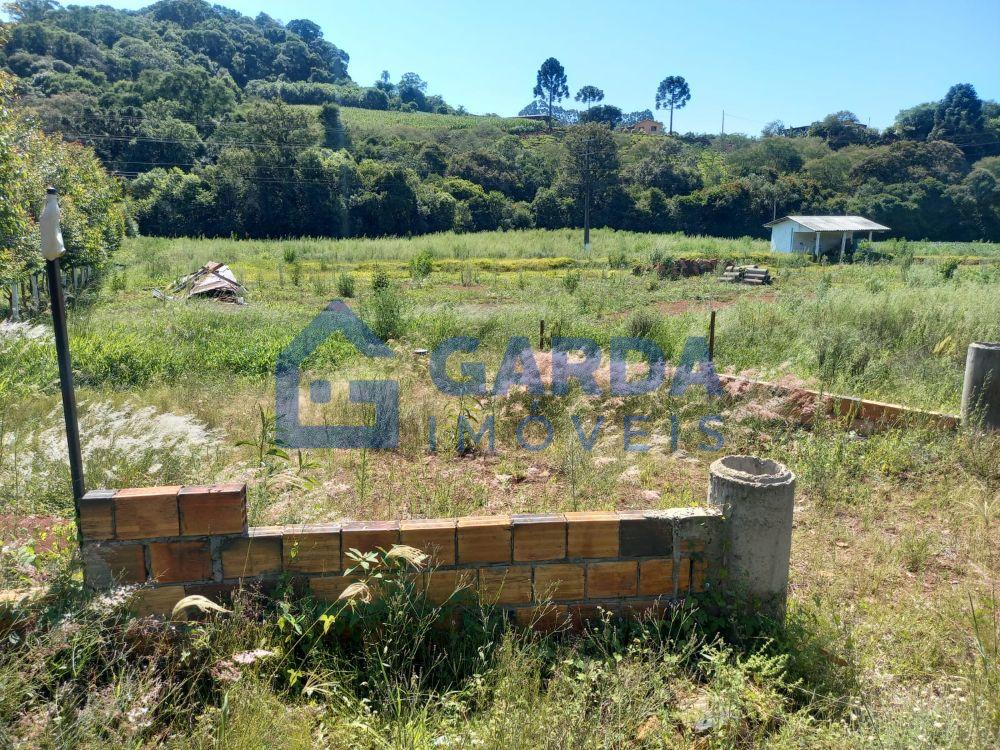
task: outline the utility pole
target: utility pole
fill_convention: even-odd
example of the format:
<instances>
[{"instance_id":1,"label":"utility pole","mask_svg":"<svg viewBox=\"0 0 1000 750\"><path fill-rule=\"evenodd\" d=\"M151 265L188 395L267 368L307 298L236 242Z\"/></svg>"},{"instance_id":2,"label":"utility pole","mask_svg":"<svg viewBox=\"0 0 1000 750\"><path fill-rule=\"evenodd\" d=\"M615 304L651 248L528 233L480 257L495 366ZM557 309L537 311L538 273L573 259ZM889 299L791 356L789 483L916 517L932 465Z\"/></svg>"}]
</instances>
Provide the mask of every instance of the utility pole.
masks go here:
<instances>
[{"instance_id":1,"label":"utility pole","mask_svg":"<svg viewBox=\"0 0 1000 750\"><path fill-rule=\"evenodd\" d=\"M722 114L721 136L725 136L725 112L723 109Z\"/></svg>"},{"instance_id":2,"label":"utility pole","mask_svg":"<svg viewBox=\"0 0 1000 750\"><path fill-rule=\"evenodd\" d=\"M590 167L590 146L588 143L588 150L586 156L586 184L584 214L584 250L588 252L591 248L590 239L590 209L592 185L592 177Z\"/></svg>"},{"instance_id":3,"label":"utility pole","mask_svg":"<svg viewBox=\"0 0 1000 750\"><path fill-rule=\"evenodd\" d=\"M588 138L585 155L585 170L584 168L585 180L584 213L584 250L588 252L591 248L590 237L590 207L592 195L592 190L593 176L591 170L591 150L593 146L593 138Z\"/></svg>"},{"instance_id":4,"label":"utility pole","mask_svg":"<svg viewBox=\"0 0 1000 750\"><path fill-rule=\"evenodd\" d=\"M67 438L67 443L76 515L79 521L79 504L85 493L82 456L75 395L66 321L66 314L59 260L66 252L60 228L60 211L54 187L48 187L46 202L39 220L42 254L46 262L46 271L51 302L51 309Z\"/></svg>"}]
</instances>

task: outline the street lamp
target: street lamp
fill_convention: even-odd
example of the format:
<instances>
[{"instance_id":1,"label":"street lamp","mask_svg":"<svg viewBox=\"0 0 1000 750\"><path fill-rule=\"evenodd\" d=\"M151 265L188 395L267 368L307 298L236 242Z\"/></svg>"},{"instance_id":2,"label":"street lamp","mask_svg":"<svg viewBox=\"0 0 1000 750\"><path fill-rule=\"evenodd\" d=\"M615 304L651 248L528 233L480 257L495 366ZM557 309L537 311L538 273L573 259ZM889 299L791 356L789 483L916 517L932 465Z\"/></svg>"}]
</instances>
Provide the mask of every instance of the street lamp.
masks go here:
<instances>
[{"instance_id":1,"label":"street lamp","mask_svg":"<svg viewBox=\"0 0 1000 750\"><path fill-rule=\"evenodd\" d=\"M73 492L77 515L79 518L79 504L85 492L82 457L72 370L66 322L66 314L59 260L66 252L60 226L60 213L55 187L48 187L45 205L39 219L42 254L46 262L46 271L51 303L51 310L58 363Z\"/></svg>"}]
</instances>

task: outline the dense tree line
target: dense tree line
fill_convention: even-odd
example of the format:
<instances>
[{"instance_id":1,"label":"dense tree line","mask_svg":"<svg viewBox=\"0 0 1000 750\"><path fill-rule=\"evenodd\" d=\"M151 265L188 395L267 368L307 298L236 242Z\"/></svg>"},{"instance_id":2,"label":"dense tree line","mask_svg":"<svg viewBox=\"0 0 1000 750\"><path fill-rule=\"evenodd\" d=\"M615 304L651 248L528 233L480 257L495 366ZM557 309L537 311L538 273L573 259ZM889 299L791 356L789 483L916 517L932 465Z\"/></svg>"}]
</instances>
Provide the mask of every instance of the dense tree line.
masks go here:
<instances>
[{"instance_id":1,"label":"dense tree line","mask_svg":"<svg viewBox=\"0 0 1000 750\"><path fill-rule=\"evenodd\" d=\"M786 213L862 214L889 225L898 236L947 240L1000 239L1000 156L982 154L997 145L997 117L983 118L982 134L957 141L909 138L904 118L884 133L827 131L829 139L816 133L765 136L635 135L592 121L521 137L484 125L449 139L433 129L377 132L356 141L342 124L337 105L325 105L317 115L276 102L248 109L242 119L220 130L220 154L214 164L192 171L154 169L131 184L141 228L148 233L267 236L307 235L404 235L447 230L472 231L531 227L553 228L582 225L589 187L592 225L634 230L732 236L764 236L763 223ZM937 106L948 111L951 93Z\"/></svg>"},{"instance_id":2,"label":"dense tree line","mask_svg":"<svg viewBox=\"0 0 1000 750\"><path fill-rule=\"evenodd\" d=\"M582 111L559 108L570 95L570 76L553 57L543 63L534 82L537 98L523 113L550 116L559 126L499 125L492 119L421 127L394 127L391 112L382 126L353 130L342 123L342 106L455 114L414 72L395 79L386 70L370 88L357 85L347 76L347 58L311 21L299 20L283 25L264 15L254 19L196 0L165 0L138 12L57 6L50 0L20 0L0 61L19 76L23 99L46 129L92 146L107 166L127 176L132 212L145 234L269 237L294 235L365 236L581 225L588 198L592 225L644 231L764 236L763 223L786 213L857 213L889 225L899 237L962 240L1000 238L1000 106L981 100L970 84L957 84L939 100L904 109L884 132L868 127L849 111L839 111L803 127L770 123L759 137L699 134L643 135L626 132L638 120L654 116L650 110L627 113L604 100L603 91L591 82L576 90ZM684 78L668 75L654 93L656 106L668 112L682 108L692 95Z\"/></svg>"},{"instance_id":3,"label":"dense tree line","mask_svg":"<svg viewBox=\"0 0 1000 750\"><path fill-rule=\"evenodd\" d=\"M106 7L61 6L52 0L15 0L4 7L15 21L0 48L0 65L19 78L20 92L47 132L58 132L93 147L108 166L129 175L158 165L210 160L209 146L220 124L231 118L243 102L262 99L298 104L337 103L365 108L453 112L441 97L426 93L427 84L414 73L404 73L399 82L362 87L348 77L348 54L324 38L321 28L312 21L300 19L283 24L262 12L255 19L201 0L163 0L137 12Z\"/></svg>"}]
</instances>

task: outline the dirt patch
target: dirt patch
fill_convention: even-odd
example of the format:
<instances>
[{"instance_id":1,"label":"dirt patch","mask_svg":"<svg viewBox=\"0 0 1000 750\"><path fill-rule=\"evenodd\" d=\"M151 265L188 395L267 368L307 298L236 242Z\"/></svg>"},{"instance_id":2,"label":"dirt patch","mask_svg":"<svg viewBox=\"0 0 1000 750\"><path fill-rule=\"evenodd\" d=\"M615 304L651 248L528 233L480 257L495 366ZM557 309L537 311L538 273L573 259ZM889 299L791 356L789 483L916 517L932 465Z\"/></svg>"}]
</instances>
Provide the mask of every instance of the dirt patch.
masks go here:
<instances>
[{"instance_id":1,"label":"dirt patch","mask_svg":"<svg viewBox=\"0 0 1000 750\"><path fill-rule=\"evenodd\" d=\"M37 552L48 552L76 543L75 530L71 521L55 516L17 516L9 514L0 514L0 543L4 546L19 546L31 544Z\"/></svg>"}]
</instances>

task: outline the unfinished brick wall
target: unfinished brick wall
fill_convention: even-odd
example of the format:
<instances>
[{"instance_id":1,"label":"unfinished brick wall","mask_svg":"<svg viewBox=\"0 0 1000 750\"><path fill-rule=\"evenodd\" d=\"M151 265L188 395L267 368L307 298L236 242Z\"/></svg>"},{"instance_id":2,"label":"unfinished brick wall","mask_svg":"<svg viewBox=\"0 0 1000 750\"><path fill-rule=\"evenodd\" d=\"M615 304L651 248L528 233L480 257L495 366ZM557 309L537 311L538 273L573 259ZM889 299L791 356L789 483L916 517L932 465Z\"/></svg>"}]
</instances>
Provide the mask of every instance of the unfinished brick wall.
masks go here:
<instances>
[{"instance_id":1,"label":"unfinished brick wall","mask_svg":"<svg viewBox=\"0 0 1000 750\"><path fill-rule=\"evenodd\" d=\"M588 618L599 609L640 610L705 589L722 574L722 517L718 509L704 508L626 512L591 512L247 528L245 485L229 484L210 487L163 487L88 492L79 505L86 583L96 589L125 584L143 584L136 601L139 614L168 614L179 599L194 593L221 601L239 586L249 583L266 587L289 577L319 600L335 600L352 581L343 572L353 564L346 553L352 549L365 552L404 543L430 554L434 567L420 579L430 601L444 601L456 588L468 587L486 602L508 610L519 623L535 622L545 604L542 626L567 618Z\"/></svg>"}]
</instances>

